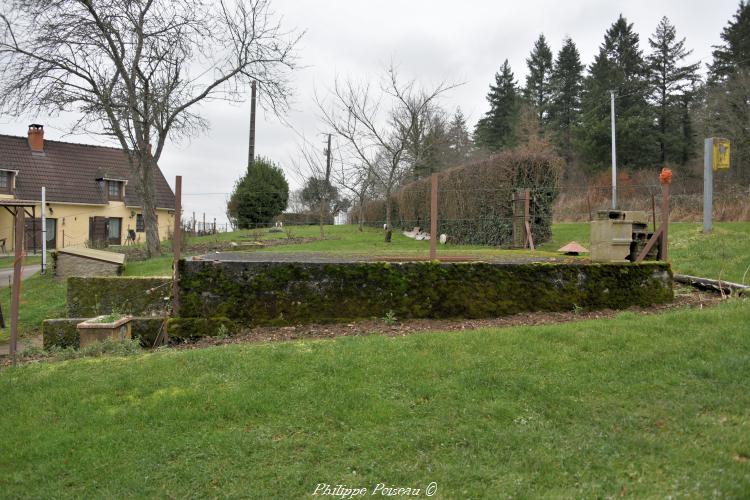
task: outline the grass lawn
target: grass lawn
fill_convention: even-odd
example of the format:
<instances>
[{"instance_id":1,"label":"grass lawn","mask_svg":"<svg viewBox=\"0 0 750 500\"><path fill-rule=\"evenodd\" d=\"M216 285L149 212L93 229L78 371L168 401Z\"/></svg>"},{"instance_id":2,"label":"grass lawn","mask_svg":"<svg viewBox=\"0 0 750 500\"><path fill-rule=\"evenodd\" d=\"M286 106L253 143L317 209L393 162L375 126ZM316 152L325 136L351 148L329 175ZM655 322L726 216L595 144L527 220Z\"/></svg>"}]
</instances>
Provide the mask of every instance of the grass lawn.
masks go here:
<instances>
[{"instance_id":1,"label":"grass lawn","mask_svg":"<svg viewBox=\"0 0 750 500\"><path fill-rule=\"evenodd\" d=\"M750 302L732 301L708 310L680 310L650 317L624 312L614 319L536 327L425 334L393 338L377 336L257 345L236 345L197 350L170 350L124 358L110 357L28 365L0 370L0 419L10 432L0 442L0 490L5 497L192 497L296 498L312 494L318 482L372 488L378 483L423 488L436 481L438 498L515 497L749 497L750 491L750 338L747 331Z\"/></svg>"}]
</instances>

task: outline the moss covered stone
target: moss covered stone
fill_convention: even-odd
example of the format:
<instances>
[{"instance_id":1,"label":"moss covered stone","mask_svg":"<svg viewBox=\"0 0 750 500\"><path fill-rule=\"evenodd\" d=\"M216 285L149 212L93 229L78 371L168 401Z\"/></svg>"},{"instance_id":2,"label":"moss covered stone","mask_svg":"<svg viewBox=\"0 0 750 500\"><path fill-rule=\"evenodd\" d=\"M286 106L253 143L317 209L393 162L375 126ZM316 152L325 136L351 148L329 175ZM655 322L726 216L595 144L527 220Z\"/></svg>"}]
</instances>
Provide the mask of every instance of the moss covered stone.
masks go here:
<instances>
[{"instance_id":1,"label":"moss covered stone","mask_svg":"<svg viewBox=\"0 0 750 500\"><path fill-rule=\"evenodd\" d=\"M90 317L80 318L49 319L44 321L42 325L43 339L43 345L45 349L55 347L59 347L63 348L70 347L78 348L80 344L79 339L79 334L76 325L90 318ZM133 339L139 339L143 347L149 347L153 346L155 340L163 325L163 319L151 317L142 317L131 319L131 334Z\"/></svg>"},{"instance_id":2,"label":"moss covered stone","mask_svg":"<svg viewBox=\"0 0 750 500\"><path fill-rule=\"evenodd\" d=\"M67 279L67 312L69 317L88 317L115 312L140 316L160 315L164 308L169 307L172 281L170 277L72 277Z\"/></svg>"},{"instance_id":3,"label":"moss covered stone","mask_svg":"<svg viewBox=\"0 0 750 500\"><path fill-rule=\"evenodd\" d=\"M43 321L42 325L43 341L43 348L48 349L55 347L62 347L60 348L72 347L79 348L79 334L75 325L91 318L87 317L85 318L76 318L50 319Z\"/></svg>"},{"instance_id":4,"label":"moss covered stone","mask_svg":"<svg viewBox=\"0 0 750 500\"><path fill-rule=\"evenodd\" d=\"M310 263L181 261L181 316L189 318L227 317L245 326L345 321L362 318L382 317L392 311L397 318L472 318L495 317L530 311L565 311L579 307L591 309L616 309L668 302L673 299L671 270L668 264L655 262L643 263L570 264L550 263L514 264L411 262L403 263Z\"/></svg>"},{"instance_id":5,"label":"moss covered stone","mask_svg":"<svg viewBox=\"0 0 750 500\"><path fill-rule=\"evenodd\" d=\"M233 321L227 318L219 317L215 318L171 318L168 323L168 329L170 340L193 340L204 337L212 337L222 335L233 335L239 330L238 325Z\"/></svg>"}]
</instances>

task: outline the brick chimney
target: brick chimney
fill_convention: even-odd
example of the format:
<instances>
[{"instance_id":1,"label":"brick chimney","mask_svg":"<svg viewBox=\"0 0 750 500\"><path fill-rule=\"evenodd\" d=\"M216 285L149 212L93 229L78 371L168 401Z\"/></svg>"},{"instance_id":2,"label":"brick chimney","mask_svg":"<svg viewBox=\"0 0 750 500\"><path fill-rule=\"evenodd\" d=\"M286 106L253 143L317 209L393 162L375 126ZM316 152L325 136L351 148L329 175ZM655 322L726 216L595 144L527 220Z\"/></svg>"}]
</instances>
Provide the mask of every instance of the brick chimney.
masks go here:
<instances>
[{"instance_id":1,"label":"brick chimney","mask_svg":"<svg viewBox=\"0 0 750 500\"><path fill-rule=\"evenodd\" d=\"M32 152L44 152L44 132L43 125L39 124L30 124L28 130L28 140L29 146Z\"/></svg>"}]
</instances>

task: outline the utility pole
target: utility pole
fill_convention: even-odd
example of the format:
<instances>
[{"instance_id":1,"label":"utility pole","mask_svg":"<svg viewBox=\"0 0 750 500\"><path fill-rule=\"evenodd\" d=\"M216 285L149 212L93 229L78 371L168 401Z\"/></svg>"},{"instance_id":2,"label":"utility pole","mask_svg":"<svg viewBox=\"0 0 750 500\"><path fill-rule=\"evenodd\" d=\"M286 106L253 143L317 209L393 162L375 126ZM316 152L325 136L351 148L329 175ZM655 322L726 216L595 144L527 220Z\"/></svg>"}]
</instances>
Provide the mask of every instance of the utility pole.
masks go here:
<instances>
[{"instance_id":1,"label":"utility pole","mask_svg":"<svg viewBox=\"0 0 750 500\"><path fill-rule=\"evenodd\" d=\"M251 107L250 126L249 143L248 166L253 164L255 156L255 144L256 122L256 110L257 88L257 82L253 80L251 88Z\"/></svg>"},{"instance_id":2,"label":"utility pole","mask_svg":"<svg viewBox=\"0 0 750 500\"><path fill-rule=\"evenodd\" d=\"M320 236L322 240L324 237L324 230L323 228L325 215L328 209L328 188L332 164L331 157L331 134L328 134L327 141L327 146L325 151L326 155L326 171L324 181L322 188L322 196L320 210Z\"/></svg>"},{"instance_id":3,"label":"utility pole","mask_svg":"<svg viewBox=\"0 0 750 500\"><path fill-rule=\"evenodd\" d=\"M610 90L611 98L611 147L612 151L611 153L612 175L612 209L617 210L617 177L616 154L616 131L615 108L615 90Z\"/></svg>"}]
</instances>

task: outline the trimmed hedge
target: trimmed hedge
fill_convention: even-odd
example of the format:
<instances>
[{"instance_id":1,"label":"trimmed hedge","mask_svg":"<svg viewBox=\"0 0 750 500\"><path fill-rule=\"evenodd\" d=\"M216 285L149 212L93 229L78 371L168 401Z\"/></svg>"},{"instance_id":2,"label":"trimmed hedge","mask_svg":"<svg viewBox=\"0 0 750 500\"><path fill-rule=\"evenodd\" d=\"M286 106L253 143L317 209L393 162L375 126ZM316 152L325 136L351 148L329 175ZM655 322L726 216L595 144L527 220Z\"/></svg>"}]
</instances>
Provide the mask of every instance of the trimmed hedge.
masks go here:
<instances>
[{"instance_id":1,"label":"trimmed hedge","mask_svg":"<svg viewBox=\"0 0 750 500\"><path fill-rule=\"evenodd\" d=\"M88 317L115 312L137 316L145 316L160 315L165 307L170 307L172 277L70 277L67 281L67 316L72 317Z\"/></svg>"},{"instance_id":2,"label":"trimmed hedge","mask_svg":"<svg viewBox=\"0 0 750 500\"><path fill-rule=\"evenodd\" d=\"M391 312L398 318L472 318L495 317L530 311L566 311L579 307L591 309L619 309L637 305L644 306L672 301L672 273L668 264L655 262L641 263L564 264L554 263L516 264L411 262L407 263L310 263L181 261L181 316L191 318L226 317L244 326L298 324L302 323L346 321L361 318L382 317Z\"/></svg>"},{"instance_id":3,"label":"trimmed hedge","mask_svg":"<svg viewBox=\"0 0 750 500\"><path fill-rule=\"evenodd\" d=\"M285 225L290 226L319 225L320 217L319 213L310 212L298 213L285 212L274 219L281 222ZM332 215L328 215L325 219L325 224L334 225L334 218Z\"/></svg>"},{"instance_id":4,"label":"trimmed hedge","mask_svg":"<svg viewBox=\"0 0 750 500\"><path fill-rule=\"evenodd\" d=\"M42 325L43 339L43 345L46 350L54 346L63 348L70 347L79 348L79 332L75 326L91 317L78 318L50 319L43 321ZM163 318L133 318L131 321L131 334L133 339L139 338L143 347L151 347L153 344L163 324Z\"/></svg>"},{"instance_id":5,"label":"trimmed hedge","mask_svg":"<svg viewBox=\"0 0 750 500\"><path fill-rule=\"evenodd\" d=\"M560 158L550 153L522 148L504 152L483 160L446 170L438 173L438 211L439 215L438 232L448 234L450 243L475 244L498 246L511 244L513 232L513 191L520 189L530 188L530 212L534 241L538 243L550 240L553 204L556 198L563 162ZM430 202L431 180L427 178L405 185L391 197L393 227L409 230L416 226L430 228ZM364 220L367 225L382 227L385 220L386 200L373 200L365 204Z\"/></svg>"}]
</instances>

